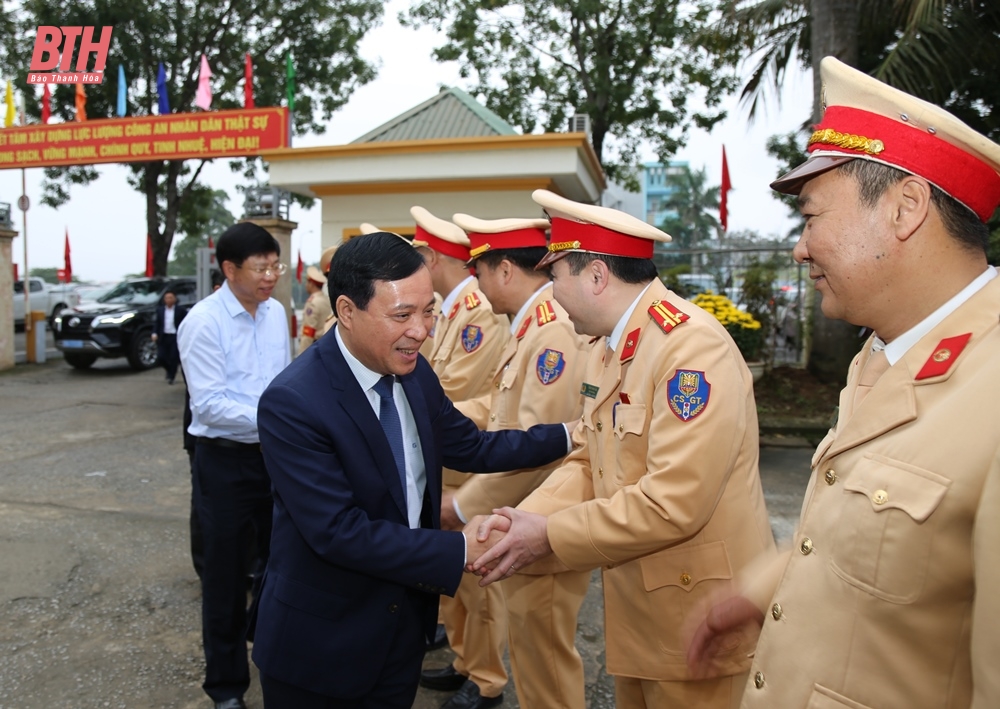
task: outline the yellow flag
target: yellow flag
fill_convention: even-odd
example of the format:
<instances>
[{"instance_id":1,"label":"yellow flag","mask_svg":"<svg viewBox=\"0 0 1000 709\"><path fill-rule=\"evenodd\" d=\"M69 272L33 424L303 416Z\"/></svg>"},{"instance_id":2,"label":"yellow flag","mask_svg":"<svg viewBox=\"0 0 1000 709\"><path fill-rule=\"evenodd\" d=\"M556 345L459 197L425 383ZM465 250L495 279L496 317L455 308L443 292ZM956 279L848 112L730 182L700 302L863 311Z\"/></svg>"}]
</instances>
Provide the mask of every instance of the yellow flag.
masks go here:
<instances>
[{"instance_id":1,"label":"yellow flag","mask_svg":"<svg viewBox=\"0 0 1000 709\"><path fill-rule=\"evenodd\" d=\"M6 110L4 123L5 127L10 127L14 124L16 112L14 104L12 86L10 81L8 79L6 87L6 96L5 98Z\"/></svg>"}]
</instances>

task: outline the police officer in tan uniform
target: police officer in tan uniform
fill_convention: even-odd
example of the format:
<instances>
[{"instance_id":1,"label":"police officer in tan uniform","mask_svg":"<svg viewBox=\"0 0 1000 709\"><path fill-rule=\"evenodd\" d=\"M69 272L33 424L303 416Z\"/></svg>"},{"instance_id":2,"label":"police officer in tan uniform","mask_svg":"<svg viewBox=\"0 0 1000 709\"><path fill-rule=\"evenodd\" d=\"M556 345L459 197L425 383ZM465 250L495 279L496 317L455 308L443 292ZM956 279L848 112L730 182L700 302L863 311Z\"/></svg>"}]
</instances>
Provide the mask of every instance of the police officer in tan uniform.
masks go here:
<instances>
[{"instance_id":1,"label":"police officer in tan uniform","mask_svg":"<svg viewBox=\"0 0 1000 709\"><path fill-rule=\"evenodd\" d=\"M547 251L546 219L506 219L487 221L457 213L451 220L467 232L481 290L487 295L495 312L511 316L511 337L500 359L490 395L455 405L485 430L500 430L579 419L582 412L581 386L590 349L590 338L576 334L565 310L553 298L549 270L533 268ZM552 558L538 562L501 584L508 612L509 656L519 703L524 707L577 709L585 706L583 662L575 646L577 617L589 585L590 571L571 571ZM455 494L442 500L442 517L448 514L453 525L500 507L516 505L555 469L556 463L537 470L471 477ZM470 575L463 583L478 591L478 578Z\"/></svg>"},{"instance_id":2,"label":"police officer in tan uniform","mask_svg":"<svg viewBox=\"0 0 1000 709\"><path fill-rule=\"evenodd\" d=\"M299 355L306 350L315 340L322 336L325 331L324 327L328 319L332 317L332 310L329 299L324 289L327 280L325 275L316 266L308 266L306 273L306 289L309 295L303 309L303 318L298 348Z\"/></svg>"},{"instance_id":3,"label":"police officer in tan uniform","mask_svg":"<svg viewBox=\"0 0 1000 709\"><path fill-rule=\"evenodd\" d=\"M827 56L820 65L827 110L810 140L810 159L772 185L777 191L797 195L807 225L794 250L795 259L808 265L825 314L874 330L849 370L836 423L814 454L810 481L791 549L745 585L743 593L715 605L694 636L688 656L695 670L712 666L715 647L743 622L763 626L743 700L743 708L820 709L991 709L1000 706L1000 437L996 434L1000 411L1000 280L985 256L990 232L985 224L1000 203L1000 147L938 107L898 91Z\"/></svg>"},{"instance_id":4,"label":"police officer in tan uniform","mask_svg":"<svg viewBox=\"0 0 1000 709\"><path fill-rule=\"evenodd\" d=\"M423 256L430 272L435 291L444 295L441 312L434 326L434 346L428 358L446 394L454 403L481 396L491 389L492 376L510 334L508 318L495 314L467 265L470 256L468 238L463 230L451 222L436 217L422 207L416 206L410 210L417 226L413 243ZM442 690L459 690L468 682L469 686L442 705L450 709L499 705L508 676L502 661L507 632L503 596L499 588L483 589L467 581L460 586L455 598L441 597L441 612L450 645L456 656L452 664L444 668L425 670L420 679L422 686ZM456 491L471 475L444 468L443 485L445 496Z\"/></svg>"},{"instance_id":5,"label":"police officer in tan uniform","mask_svg":"<svg viewBox=\"0 0 1000 709\"><path fill-rule=\"evenodd\" d=\"M336 245L325 249L321 255L320 264L320 269L324 276L328 274L332 260L338 247ZM336 320L336 316L332 311L322 324L319 330L319 335L322 336L331 329Z\"/></svg>"},{"instance_id":6,"label":"police officer in tan uniform","mask_svg":"<svg viewBox=\"0 0 1000 709\"><path fill-rule=\"evenodd\" d=\"M763 553L773 553L774 544L758 474L758 428L751 376L734 342L714 317L669 291L658 278L652 260L654 243L668 241L669 236L642 221L612 209L576 203L540 189L532 196L552 217L550 253L541 263L552 265L555 298L567 310L577 332L600 337L592 352L582 390L585 399L582 420L574 435L575 447L557 470L516 508L505 507L481 526L507 530L507 536L474 564L479 571L496 564L482 582L498 580L551 553L573 570L603 569L607 671L615 677L616 705L622 709L687 707L729 709L739 705L755 636L734 636L710 676L695 681L685 663L681 624L690 608L729 588L735 573Z\"/></svg>"}]
</instances>

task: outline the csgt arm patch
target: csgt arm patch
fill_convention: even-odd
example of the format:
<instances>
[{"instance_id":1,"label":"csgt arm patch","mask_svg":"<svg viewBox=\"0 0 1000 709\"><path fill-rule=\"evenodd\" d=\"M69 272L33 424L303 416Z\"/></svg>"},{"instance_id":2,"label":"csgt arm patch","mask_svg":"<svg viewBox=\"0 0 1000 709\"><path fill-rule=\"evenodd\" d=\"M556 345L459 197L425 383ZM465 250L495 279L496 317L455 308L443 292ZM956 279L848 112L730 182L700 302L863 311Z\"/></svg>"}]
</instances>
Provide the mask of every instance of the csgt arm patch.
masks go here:
<instances>
[{"instance_id":1,"label":"csgt arm patch","mask_svg":"<svg viewBox=\"0 0 1000 709\"><path fill-rule=\"evenodd\" d=\"M676 417L683 422L689 422L705 411L709 401L711 385L705 378L704 372L700 371L678 369L667 385L667 395L669 407Z\"/></svg>"}]
</instances>

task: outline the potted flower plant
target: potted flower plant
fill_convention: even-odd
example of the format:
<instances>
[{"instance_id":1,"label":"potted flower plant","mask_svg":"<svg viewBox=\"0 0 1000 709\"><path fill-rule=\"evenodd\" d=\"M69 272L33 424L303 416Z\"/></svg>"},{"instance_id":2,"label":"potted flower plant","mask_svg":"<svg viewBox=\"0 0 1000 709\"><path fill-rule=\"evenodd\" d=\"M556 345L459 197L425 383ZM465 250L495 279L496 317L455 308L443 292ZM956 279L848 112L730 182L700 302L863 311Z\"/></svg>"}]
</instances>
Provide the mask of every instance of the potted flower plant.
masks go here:
<instances>
[{"instance_id":1,"label":"potted flower plant","mask_svg":"<svg viewBox=\"0 0 1000 709\"><path fill-rule=\"evenodd\" d=\"M761 323L752 315L737 308L729 298L708 291L693 297L692 302L713 315L730 334L742 354L756 382L763 375L764 369L763 355L764 335Z\"/></svg>"}]
</instances>

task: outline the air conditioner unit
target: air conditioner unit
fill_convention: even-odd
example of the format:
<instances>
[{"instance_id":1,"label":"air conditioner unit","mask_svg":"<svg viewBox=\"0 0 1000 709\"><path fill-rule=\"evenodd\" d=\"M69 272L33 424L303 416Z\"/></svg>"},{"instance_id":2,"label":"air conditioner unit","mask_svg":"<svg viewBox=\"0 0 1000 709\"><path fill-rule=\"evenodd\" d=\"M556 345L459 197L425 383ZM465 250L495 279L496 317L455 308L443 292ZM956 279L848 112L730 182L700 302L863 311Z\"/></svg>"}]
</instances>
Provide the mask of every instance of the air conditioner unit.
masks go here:
<instances>
[{"instance_id":1,"label":"air conditioner unit","mask_svg":"<svg viewBox=\"0 0 1000 709\"><path fill-rule=\"evenodd\" d=\"M589 115L585 114L575 114L570 118L569 125L569 132L578 133L584 133L589 137L591 134L591 120Z\"/></svg>"}]
</instances>

